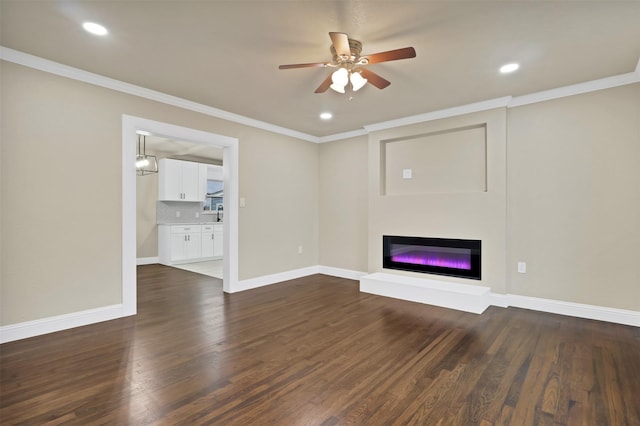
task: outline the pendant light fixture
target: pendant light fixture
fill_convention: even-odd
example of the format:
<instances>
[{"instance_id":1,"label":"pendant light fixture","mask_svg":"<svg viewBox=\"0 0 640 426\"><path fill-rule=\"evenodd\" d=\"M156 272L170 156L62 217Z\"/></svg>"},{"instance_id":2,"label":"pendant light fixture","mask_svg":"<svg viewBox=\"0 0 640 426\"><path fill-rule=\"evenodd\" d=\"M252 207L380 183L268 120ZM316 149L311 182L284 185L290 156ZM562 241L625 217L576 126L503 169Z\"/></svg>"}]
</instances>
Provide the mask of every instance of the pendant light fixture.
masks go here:
<instances>
[{"instance_id":1,"label":"pendant light fixture","mask_svg":"<svg viewBox=\"0 0 640 426\"><path fill-rule=\"evenodd\" d=\"M138 142L136 160L136 169L137 175L141 176L156 173L158 173L158 167L156 157L151 155L146 155L146 135L142 136L142 143L141 140L141 135L138 133Z\"/></svg>"}]
</instances>

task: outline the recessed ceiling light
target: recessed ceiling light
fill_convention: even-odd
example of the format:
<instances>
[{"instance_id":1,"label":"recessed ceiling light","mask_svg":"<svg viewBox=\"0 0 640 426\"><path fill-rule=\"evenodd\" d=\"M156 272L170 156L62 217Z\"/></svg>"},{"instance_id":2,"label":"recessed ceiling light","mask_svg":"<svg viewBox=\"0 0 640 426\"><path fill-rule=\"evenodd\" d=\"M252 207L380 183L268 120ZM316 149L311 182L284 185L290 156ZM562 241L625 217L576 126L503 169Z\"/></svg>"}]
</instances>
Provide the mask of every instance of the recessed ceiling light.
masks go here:
<instances>
[{"instance_id":1,"label":"recessed ceiling light","mask_svg":"<svg viewBox=\"0 0 640 426\"><path fill-rule=\"evenodd\" d=\"M324 112L320 114L320 118L323 120L328 120L332 118L332 114L329 112Z\"/></svg>"},{"instance_id":2,"label":"recessed ceiling light","mask_svg":"<svg viewBox=\"0 0 640 426\"><path fill-rule=\"evenodd\" d=\"M500 72L503 73L510 73L515 71L519 68L519 64L515 63L504 64L500 69Z\"/></svg>"},{"instance_id":3,"label":"recessed ceiling light","mask_svg":"<svg viewBox=\"0 0 640 426\"><path fill-rule=\"evenodd\" d=\"M107 29L103 26L99 24L91 22L85 22L82 26L86 31L95 35L99 35L102 36L107 34L108 33Z\"/></svg>"}]
</instances>

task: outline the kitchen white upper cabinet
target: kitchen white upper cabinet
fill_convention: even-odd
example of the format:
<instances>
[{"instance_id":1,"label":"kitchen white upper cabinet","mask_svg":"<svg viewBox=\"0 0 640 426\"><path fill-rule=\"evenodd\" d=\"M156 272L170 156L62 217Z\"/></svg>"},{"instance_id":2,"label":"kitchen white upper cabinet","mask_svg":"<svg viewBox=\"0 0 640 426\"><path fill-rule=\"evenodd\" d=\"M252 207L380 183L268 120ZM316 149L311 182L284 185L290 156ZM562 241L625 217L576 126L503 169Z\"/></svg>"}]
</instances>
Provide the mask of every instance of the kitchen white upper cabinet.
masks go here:
<instances>
[{"instance_id":1,"label":"kitchen white upper cabinet","mask_svg":"<svg viewBox=\"0 0 640 426\"><path fill-rule=\"evenodd\" d=\"M206 200L207 188L207 164L201 164L203 163L199 164L199 171L198 169L199 175L199 196L202 200Z\"/></svg>"},{"instance_id":2,"label":"kitchen white upper cabinet","mask_svg":"<svg viewBox=\"0 0 640 426\"><path fill-rule=\"evenodd\" d=\"M200 172L200 163L169 159L161 159L159 162L159 195L158 199L164 201L187 201L202 202L206 200L201 191L204 184L206 187L206 177ZM200 181L204 179L204 183Z\"/></svg>"}]
</instances>

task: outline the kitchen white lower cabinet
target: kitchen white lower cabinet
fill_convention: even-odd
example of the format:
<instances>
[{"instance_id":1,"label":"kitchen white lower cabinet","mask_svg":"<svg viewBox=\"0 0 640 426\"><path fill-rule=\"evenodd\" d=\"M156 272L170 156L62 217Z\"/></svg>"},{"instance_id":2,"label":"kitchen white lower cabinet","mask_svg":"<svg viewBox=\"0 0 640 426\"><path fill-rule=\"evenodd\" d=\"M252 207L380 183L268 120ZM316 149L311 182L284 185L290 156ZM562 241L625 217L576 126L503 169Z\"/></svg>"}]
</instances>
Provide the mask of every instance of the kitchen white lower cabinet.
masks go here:
<instances>
[{"instance_id":1,"label":"kitchen white lower cabinet","mask_svg":"<svg viewBox=\"0 0 640 426\"><path fill-rule=\"evenodd\" d=\"M223 257L223 224L213 224L211 225L202 225L202 257L207 258L219 259Z\"/></svg>"},{"instance_id":2,"label":"kitchen white lower cabinet","mask_svg":"<svg viewBox=\"0 0 640 426\"><path fill-rule=\"evenodd\" d=\"M214 234L212 225L204 225L202 228L202 257L213 257L214 251Z\"/></svg>"},{"instance_id":3,"label":"kitchen white lower cabinet","mask_svg":"<svg viewBox=\"0 0 640 426\"><path fill-rule=\"evenodd\" d=\"M159 225L159 259L160 263L169 264L175 263L188 262L202 257L202 225Z\"/></svg>"},{"instance_id":4,"label":"kitchen white lower cabinet","mask_svg":"<svg viewBox=\"0 0 640 426\"><path fill-rule=\"evenodd\" d=\"M223 224L214 224L213 227L213 242L214 240L213 249L213 254L214 258L223 258Z\"/></svg>"},{"instance_id":5,"label":"kitchen white lower cabinet","mask_svg":"<svg viewBox=\"0 0 640 426\"><path fill-rule=\"evenodd\" d=\"M184 224L180 225L158 225L158 245L159 263L168 265L201 261L210 260L221 258L223 254L222 247L222 224Z\"/></svg>"}]
</instances>

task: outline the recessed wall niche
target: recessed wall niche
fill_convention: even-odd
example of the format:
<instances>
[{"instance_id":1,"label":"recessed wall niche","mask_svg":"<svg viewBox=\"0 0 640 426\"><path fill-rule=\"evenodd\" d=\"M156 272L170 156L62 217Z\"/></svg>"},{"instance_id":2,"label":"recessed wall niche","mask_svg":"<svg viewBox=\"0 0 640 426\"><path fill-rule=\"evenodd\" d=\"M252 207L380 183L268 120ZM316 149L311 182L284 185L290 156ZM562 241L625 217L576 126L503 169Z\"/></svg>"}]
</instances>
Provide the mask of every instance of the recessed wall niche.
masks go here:
<instances>
[{"instance_id":1,"label":"recessed wall niche","mask_svg":"<svg viewBox=\"0 0 640 426\"><path fill-rule=\"evenodd\" d=\"M382 177L382 195L396 195L440 193L487 192L486 141L486 124L444 130L437 132L381 141Z\"/></svg>"}]
</instances>

